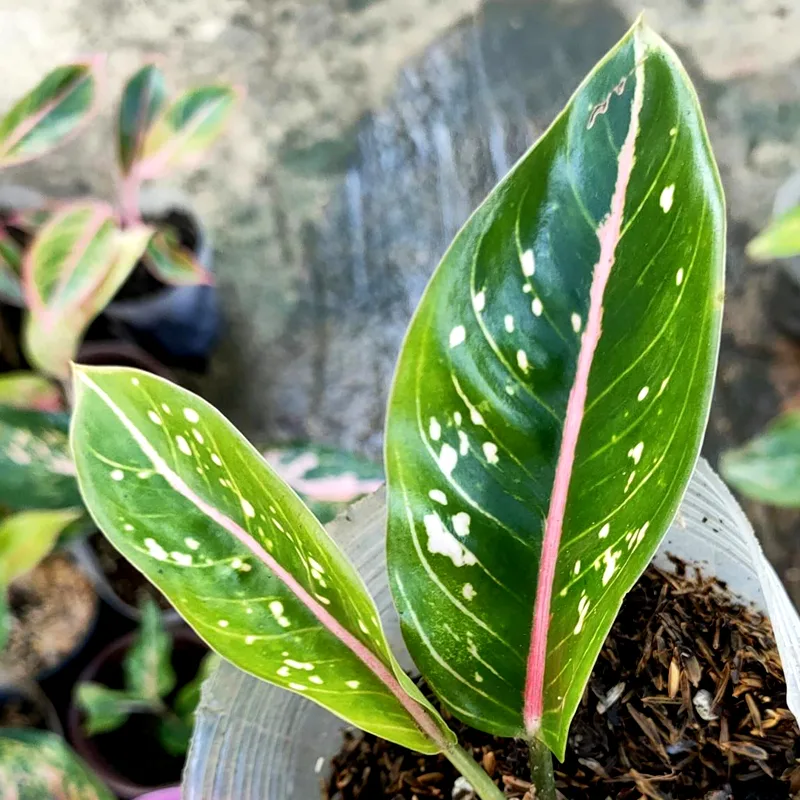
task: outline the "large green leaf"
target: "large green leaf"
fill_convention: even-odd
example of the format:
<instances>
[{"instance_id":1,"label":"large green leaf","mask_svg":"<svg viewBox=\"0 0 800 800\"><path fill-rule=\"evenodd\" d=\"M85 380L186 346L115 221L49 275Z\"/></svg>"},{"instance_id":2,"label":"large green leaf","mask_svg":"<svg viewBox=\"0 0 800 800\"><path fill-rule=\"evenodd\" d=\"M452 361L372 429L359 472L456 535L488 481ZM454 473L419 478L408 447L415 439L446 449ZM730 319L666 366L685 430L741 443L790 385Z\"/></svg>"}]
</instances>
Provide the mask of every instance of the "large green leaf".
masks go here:
<instances>
[{"instance_id":1,"label":"large green leaf","mask_svg":"<svg viewBox=\"0 0 800 800\"><path fill-rule=\"evenodd\" d=\"M747 245L747 254L752 258L758 261L765 261L773 259L786 258L800 255L800 205L785 213L774 220L756 237Z\"/></svg>"},{"instance_id":2,"label":"large green leaf","mask_svg":"<svg viewBox=\"0 0 800 800\"><path fill-rule=\"evenodd\" d=\"M64 509L58 510L25 511L10 515L0 522L0 592L14 580L34 568L53 548L64 530L81 516L81 509Z\"/></svg>"},{"instance_id":3,"label":"large green leaf","mask_svg":"<svg viewBox=\"0 0 800 800\"><path fill-rule=\"evenodd\" d=\"M144 138L150 126L163 107L166 97L166 88L163 74L156 64L151 63L144 66L131 76L125 86L120 104L118 118L118 158L122 174L127 175L138 158Z\"/></svg>"},{"instance_id":4,"label":"large green leaf","mask_svg":"<svg viewBox=\"0 0 800 800\"><path fill-rule=\"evenodd\" d=\"M165 171L182 166L194 166L223 131L240 95L235 88L227 85L211 85L188 90L171 103L152 124L144 139L137 174L143 179L153 179L162 175Z\"/></svg>"},{"instance_id":5,"label":"large green leaf","mask_svg":"<svg viewBox=\"0 0 800 800\"><path fill-rule=\"evenodd\" d=\"M720 462L721 471L725 479L744 495L759 501L785 507L800 507L800 411L788 411L772 422L765 432L742 447L725 453Z\"/></svg>"},{"instance_id":6,"label":"large green leaf","mask_svg":"<svg viewBox=\"0 0 800 800\"><path fill-rule=\"evenodd\" d=\"M500 735L537 737L563 759L568 728L598 653L625 594L648 563L676 511L698 453L707 418L719 340L723 286L724 217L722 192L695 94L673 51L639 22L586 79L551 128L517 164L462 229L431 280L412 323L399 360L388 416L386 451L390 508L388 555L392 589L412 656L446 707L472 726Z\"/></svg>"},{"instance_id":7,"label":"large green leaf","mask_svg":"<svg viewBox=\"0 0 800 800\"><path fill-rule=\"evenodd\" d=\"M72 425L72 446L85 503L100 528L119 551L152 580L205 641L225 658L258 677L307 697L360 727L425 753L444 748L452 735L405 676L392 657L373 602L358 575L311 513L228 421L202 399L159 378L130 369L75 367L75 406Z\"/></svg>"},{"instance_id":8,"label":"large green leaf","mask_svg":"<svg viewBox=\"0 0 800 800\"><path fill-rule=\"evenodd\" d=\"M52 216L39 233L26 256L23 272L23 281L29 312L23 333L26 356L37 368L55 377L65 379L69 374L69 361L75 356L85 329L110 301L125 281L142 255L153 232L149 227L138 225L122 230L118 228L110 207L100 203L84 202L68 206Z\"/></svg>"},{"instance_id":9,"label":"large green leaf","mask_svg":"<svg viewBox=\"0 0 800 800\"><path fill-rule=\"evenodd\" d=\"M72 751L60 737L52 733L35 730L17 730L7 729L0 732L0 796L12 800L113 800L113 796Z\"/></svg>"},{"instance_id":10,"label":"large green leaf","mask_svg":"<svg viewBox=\"0 0 800 800\"><path fill-rule=\"evenodd\" d=\"M57 68L50 72L39 84L20 100L0 121L0 167L16 164L42 155L61 144L78 130L91 117L98 96L97 73L100 63L98 59L84 63L78 63Z\"/></svg>"},{"instance_id":11,"label":"large green leaf","mask_svg":"<svg viewBox=\"0 0 800 800\"><path fill-rule=\"evenodd\" d=\"M75 476L75 470L69 450L68 435L68 419L66 415L0 406L0 505L13 509L56 509L80 506L81 500Z\"/></svg>"}]
</instances>

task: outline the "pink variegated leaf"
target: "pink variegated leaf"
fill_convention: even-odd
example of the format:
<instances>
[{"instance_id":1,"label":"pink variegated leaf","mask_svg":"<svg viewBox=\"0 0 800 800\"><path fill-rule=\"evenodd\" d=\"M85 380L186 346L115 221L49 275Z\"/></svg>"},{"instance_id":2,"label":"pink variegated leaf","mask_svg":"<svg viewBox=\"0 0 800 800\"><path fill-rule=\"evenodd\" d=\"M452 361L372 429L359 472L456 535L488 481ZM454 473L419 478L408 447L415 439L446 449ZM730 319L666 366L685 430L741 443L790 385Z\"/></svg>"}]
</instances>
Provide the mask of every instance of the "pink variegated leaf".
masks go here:
<instances>
[{"instance_id":1,"label":"pink variegated leaf","mask_svg":"<svg viewBox=\"0 0 800 800\"><path fill-rule=\"evenodd\" d=\"M722 192L696 96L674 52L640 21L588 76L554 124L509 173L463 228L434 274L414 318L400 357L388 414L386 451L390 507L388 549L390 580L409 650L432 688L452 713L474 727L503 736L527 735L563 758L570 724L598 654L625 595L647 565L675 514L696 460L707 420L719 341L723 290L724 216Z\"/></svg>"},{"instance_id":2,"label":"pink variegated leaf","mask_svg":"<svg viewBox=\"0 0 800 800\"><path fill-rule=\"evenodd\" d=\"M75 355L86 327L107 305L125 281L142 255L153 233L147 226L136 226L120 231L110 207L95 203L79 203L61 210L44 226L26 255L23 271L23 282L29 313L23 332L23 345L30 362L47 374L63 379L69 375L69 362Z\"/></svg>"},{"instance_id":3,"label":"pink variegated leaf","mask_svg":"<svg viewBox=\"0 0 800 800\"><path fill-rule=\"evenodd\" d=\"M183 247L172 231L157 231L148 244L145 256L145 263L150 272L163 283L178 286L184 285L213 284L213 276L196 260L194 256L187 248Z\"/></svg>"}]
</instances>

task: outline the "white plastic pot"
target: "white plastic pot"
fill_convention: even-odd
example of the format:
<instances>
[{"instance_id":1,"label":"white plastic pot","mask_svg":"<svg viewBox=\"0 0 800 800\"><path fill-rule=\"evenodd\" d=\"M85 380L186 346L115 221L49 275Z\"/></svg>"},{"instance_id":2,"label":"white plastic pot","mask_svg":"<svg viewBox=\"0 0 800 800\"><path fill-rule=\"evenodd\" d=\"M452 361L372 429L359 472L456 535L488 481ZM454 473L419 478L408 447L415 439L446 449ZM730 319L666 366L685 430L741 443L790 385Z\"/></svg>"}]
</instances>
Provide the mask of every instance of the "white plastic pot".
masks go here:
<instances>
[{"instance_id":1,"label":"white plastic pot","mask_svg":"<svg viewBox=\"0 0 800 800\"><path fill-rule=\"evenodd\" d=\"M328 772L329 759L338 752L345 723L306 699L263 682L224 662L205 684L183 782L183 800L316 800L320 795L320 778ZM800 717L800 619L774 571L765 558L750 525L733 497L706 462L699 462L679 512L654 560L664 569L674 571L668 553L701 567L705 574L722 579L737 598L770 616L785 670L789 708ZM405 668L410 666L388 589L385 556L385 499L382 491L352 508L347 517L330 524L329 530L361 572L378 605L391 642Z\"/></svg>"}]
</instances>

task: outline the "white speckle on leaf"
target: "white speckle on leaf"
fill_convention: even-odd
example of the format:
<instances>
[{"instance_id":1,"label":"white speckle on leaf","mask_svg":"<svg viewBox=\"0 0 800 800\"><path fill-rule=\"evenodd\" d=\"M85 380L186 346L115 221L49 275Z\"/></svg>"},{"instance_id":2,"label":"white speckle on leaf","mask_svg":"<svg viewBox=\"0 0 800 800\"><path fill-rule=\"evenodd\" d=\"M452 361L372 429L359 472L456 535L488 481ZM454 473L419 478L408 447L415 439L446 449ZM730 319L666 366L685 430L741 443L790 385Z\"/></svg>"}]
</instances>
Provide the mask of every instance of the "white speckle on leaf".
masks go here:
<instances>
[{"instance_id":1,"label":"white speckle on leaf","mask_svg":"<svg viewBox=\"0 0 800 800\"><path fill-rule=\"evenodd\" d=\"M684 269L680 267L676 274L676 285L679 286L682 284L684 276Z\"/></svg>"},{"instance_id":2,"label":"white speckle on leaf","mask_svg":"<svg viewBox=\"0 0 800 800\"><path fill-rule=\"evenodd\" d=\"M431 440L435 441L439 441L441 434L441 427L439 423L436 418L432 417L431 416L429 424L429 436Z\"/></svg>"},{"instance_id":3,"label":"white speckle on leaf","mask_svg":"<svg viewBox=\"0 0 800 800\"><path fill-rule=\"evenodd\" d=\"M630 487L635 479L636 473L634 469L628 476L624 490L626 494Z\"/></svg>"},{"instance_id":4,"label":"white speckle on leaf","mask_svg":"<svg viewBox=\"0 0 800 800\"><path fill-rule=\"evenodd\" d=\"M488 463L493 465L498 463L499 460L498 455L498 448L496 444L492 442L483 442L482 449L485 457Z\"/></svg>"},{"instance_id":5,"label":"white speckle on leaf","mask_svg":"<svg viewBox=\"0 0 800 800\"><path fill-rule=\"evenodd\" d=\"M462 423L462 416L460 412L456 411L453 415L453 420L456 426L460 426Z\"/></svg>"},{"instance_id":6,"label":"white speckle on leaf","mask_svg":"<svg viewBox=\"0 0 800 800\"><path fill-rule=\"evenodd\" d=\"M153 410L149 410L148 413L149 418L154 424L161 425L162 423L161 417Z\"/></svg>"},{"instance_id":7,"label":"white speckle on leaf","mask_svg":"<svg viewBox=\"0 0 800 800\"><path fill-rule=\"evenodd\" d=\"M443 474L450 477L458 462L458 455L455 449L448 444L443 444L440 453L438 461L439 467Z\"/></svg>"},{"instance_id":8,"label":"white speckle on leaf","mask_svg":"<svg viewBox=\"0 0 800 800\"><path fill-rule=\"evenodd\" d=\"M575 563L573 568L573 572L576 576L580 574L581 568L581 561L579 558Z\"/></svg>"},{"instance_id":9,"label":"white speckle on leaf","mask_svg":"<svg viewBox=\"0 0 800 800\"><path fill-rule=\"evenodd\" d=\"M132 378L131 379L131 384L135 386L139 386L140 384L140 382L138 378L134 377Z\"/></svg>"},{"instance_id":10,"label":"white speckle on leaf","mask_svg":"<svg viewBox=\"0 0 800 800\"><path fill-rule=\"evenodd\" d=\"M211 455L211 459L214 464L218 466L222 466L222 462L220 458L216 453L212 453Z\"/></svg>"},{"instance_id":11,"label":"white speckle on leaf","mask_svg":"<svg viewBox=\"0 0 800 800\"><path fill-rule=\"evenodd\" d=\"M648 396L649 390L649 386L644 386L639 392L637 396L637 400L641 402Z\"/></svg>"},{"instance_id":12,"label":"white speckle on leaf","mask_svg":"<svg viewBox=\"0 0 800 800\"><path fill-rule=\"evenodd\" d=\"M177 435L175 438L179 450L186 455L192 456L192 451L190 446L185 438L181 435Z\"/></svg>"},{"instance_id":13,"label":"white speckle on leaf","mask_svg":"<svg viewBox=\"0 0 800 800\"><path fill-rule=\"evenodd\" d=\"M484 419L481 414L477 409L473 408L470 411L470 418L472 423L477 426L484 426L485 424Z\"/></svg>"},{"instance_id":14,"label":"white speckle on leaf","mask_svg":"<svg viewBox=\"0 0 800 800\"><path fill-rule=\"evenodd\" d=\"M629 549L635 549L642 542L647 531L649 527L649 521L646 521L636 532L633 536L629 545Z\"/></svg>"},{"instance_id":15,"label":"white speckle on leaf","mask_svg":"<svg viewBox=\"0 0 800 800\"><path fill-rule=\"evenodd\" d=\"M571 318L571 322L573 330L576 333L580 332L582 324L582 320L579 314L575 313L572 313Z\"/></svg>"},{"instance_id":16,"label":"white speckle on leaf","mask_svg":"<svg viewBox=\"0 0 800 800\"><path fill-rule=\"evenodd\" d=\"M196 441L200 444L204 444L204 438L202 434L196 429L192 429L192 433Z\"/></svg>"},{"instance_id":17,"label":"white speckle on leaf","mask_svg":"<svg viewBox=\"0 0 800 800\"><path fill-rule=\"evenodd\" d=\"M480 312L484 310L486 297L485 296L485 292L481 291L473 297L473 304L476 311Z\"/></svg>"},{"instance_id":18,"label":"white speckle on leaf","mask_svg":"<svg viewBox=\"0 0 800 800\"><path fill-rule=\"evenodd\" d=\"M256 637L253 635L247 635L245 638L245 644L250 645L251 645L256 641Z\"/></svg>"},{"instance_id":19,"label":"white speckle on leaf","mask_svg":"<svg viewBox=\"0 0 800 800\"><path fill-rule=\"evenodd\" d=\"M438 489L434 489L429 491L429 497L436 502L442 505L447 505L447 498L444 492Z\"/></svg>"},{"instance_id":20,"label":"white speckle on leaf","mask_svg":"<svg viewBox=\"0 0 800 800\"><path fill-rule=\"evenodd\" d=\"M145 538L144 543L149 555L155 559L163 561L167 560L167 551L152 538Z\"/></svg>"},{"instance_id":21,"label":"white speckle on leaf","mask_svg":"<svg viewBox=\"0 0 800 800\"><path fill-rule=\"evenodd\" d=\"M308 556L308 562L311 568L323 574L326 572L324 568L315 558Z\"/></svg>"},{"instance_id":22,"label":"white speckle on leaf","mask_svg":"<svg viewBox=\"0 0 800 800\"><path fill-rule=\"evenodd\" d=\"M521 263L523 274L527 277L533 276L535 272L535 261L532 249L528 249L522 253L521 259Z\"/></svg>"},{"instance_id":23,"label":"white speckle on leaf","mask_svg":"<svg viewBox=\"0 0 800 800\"><path fill-rule=\"evenodd\" d=\"M609 547L603 554L603 562L605 566L602 577L602 583L604 586L608 584L617 568L617 562L623 551L613 551Z\"/></svg>"},{"instance_id":24,"label":"white speckle on leaf","mask_svg":"<svg viewBox=\"0 0 800 800\"><path fill-rule=\"evenodd\" d=\"M129 523L128 523L123 526L123 529L127 532L131 532L134 530L134 526Z\"/></svg>"},{"instance_id":25,"label":"white speckle on leaf","mask_svg":"<svg viewBox=\"0 0 800 800\"><path fill-rule=\"evenodd\" d=\"M600 530L597 536L601 539L607 538L609 534L610 530L610 523L605 523Z\"/></svg>"},{"instance_id":26,"label":"white speckle on leaf","mask_svg":"<svg viewBox=\"0 0 800 800\"><path fill-rule=\"evenodd\" d=\"M361 631L365 634L369 634L369 630L363 620L359 619L358 621L358 625Z\"/></svg>"},{"instance_id":27,"label":"white speckle on leaf","mask_svg":"<svg viewBox=\"0 0 800 800\"><path fill-rule=\"evenodd\" d=\"M293 669L309 671L314 671L314 664L309 662L299 662L295 660L290 659L286 659L284 663Z\"/></svg>"},{"instance_id":28,"label":"white speckle on leaf","mask_svg":"<svg viewBox=\"0 0 800 800\"><path fill-rule=\"evenodd\" d=\"M660 396L665 390L669 382L669 376L662 381L659 391L658 396Z\"/></svg>"},{"instance_id":29,"label":"white speckle on leaf","mask_svg":"<svg viewBox=\"0 0 800 800\"><path fill-rule=\"evenodd\" d=\"M469 451L469 440L466 434L461 430L458 431L459 445L459 454L463 456L467 455Z\"/></svg>"},{"instance_id":30,"label":"white speckle on leaf","mask_svg":"<svg viewBox=\"0 0 800 800\"><path fill-rule=\"evenodd\" d=\"M195 551L200 548L200 543L196 539L189 537L184 539L185 545L190 549Z\"/></svg>"},{"instance_id":31,"label":"white speckle on leaf","mask_svg":"<svg viewBox=\"0 0 800 800\"><path fill-rule=\"evenodd\" d=\"M199 421L200 417L196 410L189 408L185 408L183 412L186 419L188 422L195 424Z\"/></svg>"},{"instance_id":32,"label":"white speckle on leaf","mask_svg":"<svg viewBox=\"0 0 800 800\"><path fill-rule=\"evenodd\" d=\"M643 442L640 442L628 452L628 456L632 458L635 464L639 464L643 452L644 444Z\"/></svg>"},{"instance_id":33,"label":"white speckle on leaf","mask_svg":"<svg viewBox=\"0 0 800 800\"><path fill-rule=\"evenodd\" d=\"M508 333L513 333L515 328L514 317L510 314L506 314L504 318L504 322L505 328Z\"/></svg>"},{"instance_id":34,"label":"white speckle on leaf","mask_svg":"<svg viewBox=\"0 0 800 800\"><path fill-rule=\"evenodd\" d=\"M671 210L673 203L675 189L675 185L671 184L663 189L660 196L659 203L664 213L668 213Z\"/></svg>"},{"instance_id":35,"label":"white speckle on leaf","mask_svg":"<svg viewBox=\"0 0 800 800\"><path fill-rule=\"evenodd\" d=\"M324 605L330 605L331 602L330 599L320 594L316 593L315 592L315 597Z\"/></svg>"},{"instance_id":36,"label":"white speckle on leaf","mask_svg":"<svg viewBox=\"0 0 800 800\"><path fill-rule=\"evenodd\" d=\"M591 602L584 592L579 600L578 607L578 620L573 630L573 634L577 635L582 631L585 619L590 607Z\"/></svg>"},{"instance_id":37,"label":"white speckle on leaf","mask_svg":"<svg viewBox=\"0 0 800 800\"><path fill-rule=\"evenodd\" d=\"M121 469L116 469L110 472L110 476L112 480L117 481L122 481L124 477L124 473Z\"/></svg>"},{"instance_id":38,"label":"white speckle on leaf","mask_svg":"<svg viewBox=\"0 0 800 800\"><path fill-rule=\"evenodd\" d=\"M520 369L524 371L527 371L529 367L529 363L528 361L527 354L523 349L518 350L516 355L517 359L517 363Z\"/></svg>"},{"instance_id":39,"label":"white speckle on leaf","mask_svg":"<svg viewBox=\"0 0 800 800\"><path fill-rule=\"evenodd\" d=\"M669 132L670 137L674 137L677 133L678 130L677 127L672 127Z\"/></svg>"},{"instance_id":40,"label":"white speckle on leaf","mask_svg":"<svg viewBox=\"0 0 800 800\"><path fill-rule=\"evenodd\" d=\"M483 676L480 673L476 671L474 674L474 678L477 683L482 683L484 679L483 680Z\"/></svg>"},{"instance_id":41,"label":"white speckle on leaf","mask_svg":"<svg viewBox=\"0 0 800 800\"><path fill-rule=\"evenodd\" d=\"M313 684L318 685L322 685L324 682L322 678L316 675L312 675L308 677L308 681Z\"/></svg>"},{"instance_id":42,"label":"white speckle on leaf","mask_svg":"<svg viewBox=\"0 0 800 800\"><path fill-rule=\"evenodd\" d=\"M534 316L539 317L543 314L543 305L539 297L535 297L532 302L531 309Z\"/></svg>"},{"instance_id":43,"label":"white speckle on leaf","mask_svg":"<svg viewBox=\"0 0 800 800\"><path fill-rule=\"evenodd\" d=\"M189 566L193 563L193 558L191 554L179 552L180 551L172 551L170 555L174 561L180 565L185 566Z\"/></svg>"},{"instance_id":44,"label":"white speckle on leaf","mask_svg":"<svg viewBox=\"0 0 800 800\"><path fill-rule=\"evenodd\" d=\"M229 625L229 621L224 619L219 619L217 625L221 628L227 628Z\"/></svg>"},{"instance_id":45,"label":"white speckle on leaf","mask_svg":"<svg viewBox=\"0 0 800 800\"><path fill-rule=\"evenodd\" d=\"M356 680L349 680L351 681L346 681L346 686L349 688L354 689L354 690L359 688L360 684L360 682Z\"/></svg>"},{"instance_id":46,"label":"white speckle on leaf","mask_svg":"<svg viewBox=\"0 0 800 800\"><path fill-rule=\"evenodd\" d=\"M452 517L452 520L454 531L457 535L463 537L469 535L470 523L471 519L468 513L464 512L459 512Z\"/></svg>"},{"instance_id":47,"label":"white speckle on leaf","mask_svg":"<svg viewBox=\"0 0 800 800\"><path fill-rule=\"evenodd\" d=\"M456 567L460 567L477 563L475 556L463 546L445 526L438 514L433 513L424 516L423 520L428 538L427 545L428 551L433 554L440 554L451 559Z\"/></svg>"},{"instance_id":48,"label":"white speckle on leaf","mask_svg":"<svg viewBox=\"0 0 800 800\"><path fill-rule=\"evenodd\" d=\"M462 588L462 594L465 599L471 601L476 595L476 591L471 583L465 583Z\"/></svg>"},{"instance_id":49,"label":"white speckle on leaf","mask_svg":"<svg viewBox=\"0 0 800 800\"><path fill-rule=\"evenodd\" d=\"M167 403L162 403L161 406L162 410L167 414L171 414L171 410Z\"/></svg>"},{"instance_id":50,"label":"white speckle on leaf","mask_svg":"<svg viewBox=\"0 0 800 800\"><path fill-rule=\"evenodd\" d=\"M290 688L297 691L303 691L307 690L307 686L298 683L290 682L289 684L289 688Z\"/></svg>"},{"instance_id":51,"label":"white speckle on leaf","mask_svg":"<svg viewBox=\"0 0 800 800\"><path fill-rule=\"evenodd\" d=\"M449 344L451 348L454 348L461 344L465 341L466 335L465 327L462 324L453 328L450 333L449 340Z\"/></svg>"},{"instance_id":52,"label":"white speckle on leaf","mask_svg":"<svg viewBox=\"0 0 800 800\"><path fill-rule=\"evenodd\" d=\"M137 477L140 479L147 479L151 477L154 471L150 470L142 470L138 472L137 473Z\"/></svg>"},{"instance_id":53,"label":"white speckle on leaf","mask_svg":"<svg viewBox=\"0 0 800 800\"><path fill-rule=\"evenodd\" d=\"M290 668L286 666L282 666L276 670L276 674L284 678L288 678L291 673Z\"/></svg>"},{"instance_id":54,"label":"white speckle on leaf","mask_svg":"<svg viewBox=\"0 0 800 800\"><path fill-rule=\"evenodd\" d=\"M255 518L255 512L254 508L250 502L244 498L241 498L241 504L243 511L248 518Z\"/></svg>"}]
</instances>

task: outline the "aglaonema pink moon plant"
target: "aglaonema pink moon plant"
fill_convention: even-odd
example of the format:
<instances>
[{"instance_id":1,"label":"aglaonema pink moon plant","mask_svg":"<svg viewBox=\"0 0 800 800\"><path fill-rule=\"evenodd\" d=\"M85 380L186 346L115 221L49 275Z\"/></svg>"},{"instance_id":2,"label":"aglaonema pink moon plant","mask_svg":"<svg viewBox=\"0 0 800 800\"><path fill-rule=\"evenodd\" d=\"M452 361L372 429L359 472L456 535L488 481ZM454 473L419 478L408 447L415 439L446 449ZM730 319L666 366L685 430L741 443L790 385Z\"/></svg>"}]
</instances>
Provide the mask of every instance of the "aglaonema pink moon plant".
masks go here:
<instances>
[{"instance_id":1,"label":"aglaonema pink moon plant","mask_svg":"<svg viewBox=\"0 0 800 800\"><path fill-rule=\"evenodd\" d=\"M391 585L408 647L423 677L447 710L474 728L529 741L536 798L555 798L550 751L563 758L570 722L599 650L624 596L648 563L678 507L695 463L707 417L719 339L723 284L724 201L697 100L675 53L639 21L586 79L555 123L499 184L459 233L424 293L401 353L389 406L386 443L389 506L388 559ZM75 368L76 407L70 436L85 505L110 541L160 588L209 645L244 671L315 701L360 728L424 753L441 751L455 764L483 800L497 800L503 793L457 743L454 734L396 663L364 583L308 509L232 426L205 401L163 380L130 370Z\"/></svg>"}]
</instances>

